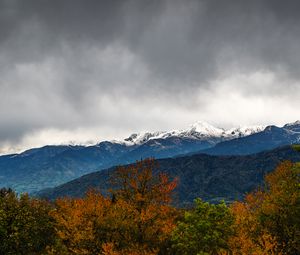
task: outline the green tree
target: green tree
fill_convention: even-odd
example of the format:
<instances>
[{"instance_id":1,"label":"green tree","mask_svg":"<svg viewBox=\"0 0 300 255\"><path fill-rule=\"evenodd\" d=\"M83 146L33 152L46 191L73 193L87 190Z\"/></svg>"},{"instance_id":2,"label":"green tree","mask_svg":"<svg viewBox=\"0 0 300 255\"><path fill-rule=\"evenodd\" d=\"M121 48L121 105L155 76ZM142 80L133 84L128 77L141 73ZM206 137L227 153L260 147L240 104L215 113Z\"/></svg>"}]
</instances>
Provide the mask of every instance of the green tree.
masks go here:
<instances>
[{"instance_id":1,"label":"green tree","mask_svg":"<svg viewBox=\"0 0 300 255\"><path fill-rule=\"evenodd\" d=\"M220 254L229 249L227 242L230 236L233 235L233 229L232 227L234 219L229 209L224 202L217 204L210 204L199 199L195 200L196 205L194 209L186 212L183 220L179 222L173 234L172 241L173 239L173 247L176 254L185 255Z\"/></svg>"},{"instance_id":2,"label":"green tree","mask_svg":"<svg viewBox=\"0 0 300 255\"><path fill-rule=\"evenodd\" d=\"M20 196L20 199L12 190L6 189L0 189L0 254L12 255L41 254L45 252L48 246L55 242L55 236L54 229L52 225L52 218L48 215L51 208L47 202L36 199L32 199L26 194Z\"/></svg>"}]
</instances>

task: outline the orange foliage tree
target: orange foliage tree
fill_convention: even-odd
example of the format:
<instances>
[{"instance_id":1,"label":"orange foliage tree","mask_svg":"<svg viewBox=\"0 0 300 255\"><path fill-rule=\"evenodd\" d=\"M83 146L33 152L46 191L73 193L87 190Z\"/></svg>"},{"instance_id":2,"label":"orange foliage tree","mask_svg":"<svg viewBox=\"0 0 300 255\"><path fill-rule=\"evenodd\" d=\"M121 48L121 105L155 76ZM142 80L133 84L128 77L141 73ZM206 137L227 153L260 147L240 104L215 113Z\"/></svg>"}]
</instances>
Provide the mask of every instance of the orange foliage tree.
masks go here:
<instances>
[{"instance_id":1,"label":"orange foliage tree","mask_svg":"<svg viewBox=\"0 0 300 255\"><path fill-rule=\"evenodd\" d=\"M300 254L300 168L299 164L293 164L287 161L279 165L276 170L265 177L265 188L247 195L244 202L235 202L231 207L236 219L236 225L237 235L230 241L234 254L287 254L292 255Z\"/></svg>"},{"instance_id":2,"label":"orange foliage tree","mask_svg":"<svg viewBox=\"0 0 300 255\"><path fill-rule=\"evenodd\" d=\"M66 250L66 254L98 254L96 252L101 249L103 242L98 242L97 234L96 231L101 222L105 220L106 212L109 208L110 204L110 200L105 198L100 194L94 191L91 191L86 194L86 197L81 199L61 198L56 201L56 209L51 213L56 221L56 231L62 243L58 247L54 247L54 254L60 254L62 250Z\"/></svg>"},{"instance_id":3,"label":"orange foliage tree","mask_svg":"<svg viewBox=\"0 0 300 255\"><path fill-rule=\"evenodd\" d=\"M155 254L164 250L164 254L166 254L166 248L167 244L170 239L171 233L175 226L176 210L170 206L173 192L177 184L177 179L172 180L164 173L154 172L158 170L157 162L153 159L147 159L136 162L136 164L117 168L111 179L111 184L116 188L111 190L113 199L118 203L122 202L126 204L131 214L126 216L128 223L125 227L127 234L127 238L123 239L126 243L126 247L130 247L131 251L140 251L140 254L144 254L144 252L149 252L146 254Z\"/></svg>"},{"instance_id":4,"label":"orange foliage tree","mask_svg":"<svg viewBox=\"0 0 300 255\"><path fill-rule=\"evenodd\" d=\"M111 182L114 187L111 191L111 197L105 197L95 191L88 192L85 198L79 199L70 199L64 198L56 200L56 209L52 212L52 216L56 221L56 229L61 241L60 247L51 249L53 254L62 254L58 251L66 250L66 254L77 254L134 255L142 255L167 254L166 248L172 231L175 225L176 210L170 206L171 199L171 195L176 186L176 180L172 180L165 174L161 173L153 174L157 167L154 159L147 159L125 167L118 167L111 177Z\"/></svg>"}]
</instances>

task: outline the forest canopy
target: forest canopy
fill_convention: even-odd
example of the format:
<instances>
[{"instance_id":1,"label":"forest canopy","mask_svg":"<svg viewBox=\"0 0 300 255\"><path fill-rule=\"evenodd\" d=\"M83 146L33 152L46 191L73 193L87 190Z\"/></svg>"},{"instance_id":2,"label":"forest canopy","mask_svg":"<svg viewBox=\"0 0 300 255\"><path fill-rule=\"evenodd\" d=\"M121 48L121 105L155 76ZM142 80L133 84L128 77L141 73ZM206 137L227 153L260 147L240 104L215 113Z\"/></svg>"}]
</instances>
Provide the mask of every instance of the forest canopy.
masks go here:
<instances>
[{"instance_id":1,"label":"forest canopy","mask_svg":"<svg viewBox=\"0 0 300 255\"><path fill-rule=\"evenodd\" d=\"M145 159L128 166L118 167L111 179L112 188L106 197L95 190L91 190L82 198L60 198L53 202L31 197L25 194L19 196L10 189L0 189L0 254L75 254L132 255L187 254L191 255L208 254L284 254L295 255L300 253L300 164L288 162L281 163L273 172L265 176L265 181L263 186L247 195L243 201L236 201L231 204L220 203L212 204L197 198L192 208L175 208L172 203L173 195L179 180L170 177L161 171L153 171L158 168L155 159Z\"/></svg>"}]
</instances>

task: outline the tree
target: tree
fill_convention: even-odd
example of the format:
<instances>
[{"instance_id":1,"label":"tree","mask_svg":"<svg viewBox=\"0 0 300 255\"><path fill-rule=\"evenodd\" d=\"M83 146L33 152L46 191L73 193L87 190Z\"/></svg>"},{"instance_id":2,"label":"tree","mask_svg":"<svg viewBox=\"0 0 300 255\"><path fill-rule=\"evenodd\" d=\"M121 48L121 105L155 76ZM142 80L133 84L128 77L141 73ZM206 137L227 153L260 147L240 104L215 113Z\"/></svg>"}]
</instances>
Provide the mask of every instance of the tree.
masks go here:
<instances>
[{"instance_id":1,"label":"tree","mask_svg":"<svg viewBox=\"0 0 300 255\"><path fill-rule=\"evenodd\" d=\"M56 201L56 209L51 214L54 218L56 222L56 230L63 246L67 250L68 254L94 254L143 255L167 254L167 244L175 224L176 210L170 206L172 192L176 186L176 180L172 180L166 175L162 173L155 174L156 164L153 159L146 159L129 166L117 168L111 178L111 182L114 187L111 191L112 197L106 197L95 191L89 191L84 198L78 199L63 198Z\"/></svg>"},{"instance_id":2,"label":"tree","mask_svg":"<svg viewBox=\"0 0 300 255\"><path fill-rule=\"evenodd\" d=\"M174 244L173 244L176 254L185 255L214 254L220 254L225 251L229 250L227 242L230 236L233 235L233 230L232 226L233 222L233 217L231 214L229 209L224 202L215 205L204 202L200 199L196 199L195 202L196 205L194 209L186 212L183 220L178 223L172 238Z\"/></svg>"},{"instance_id":3,"label":"tree","mask_svg":"<svg viewBox=\"0 0 300 255\"><path fill-rule=\"evenodd\" d=\"M102 245L107 241L106 235L109 235L109 229L100 227L101 223L105 222L106 218L106 213L109 209L110 205L110 200L105 198L100 194L94 191L91 191L87 193L85 198L79 198L75 199L67 198L61 198L56 201L56 209L50 213L56 221L55 228L61 242L61 247L55 248L52 249L58 254L60 249L65 249L68 254L96 254L102 249ZM106 233L100 235L103 231Z\"/></svg>"},{"instance_id":4,"label":"tree","mask_svg":"<svg viewBox=\"0 0 300 255\"><path fill-rule=\"evenodd\" d=\"M257 191L247 195L244 202L240 202L236 201L231 206L231 210L235 218L234 228L236 234L230 238L228 242L232 252L232 254L237 255L243 254L256 255L263 255L268 254L273 255L277 255L282 254L276 252L277 243L274 237L269 234L262 226L259 221L259 213L258 208L260 208L262 204L264 197L264 193L261 191Z\"/></svg>"},{"instance_id":5,"label":"tree","mask_svg":"<svg viewBox=\"0 0 300 255\"><path fill-rule=\"evenodd\" d=\"M1 189L0 194L0 254L7 254L19 255L26 254L41 254L47 251L47 247L55 243L55 234L53 224L52 225L53 220L49 214L52 209L51 205L45 201L31 198L26 194L21 195L20 198L10 189Z\"/></svg>"},{"instance_id":6,"label":"tree","mask_svg":"<svg viewBox=\"0 0 300 255\"><path fill-rule=\"evenodd\" d=\"M237 202L232 205L232 210L236 218L236 227L239 234L231 241L231 245L236 254L244 253L251 254L284 254L295 255L300 253L300 165L286 161L280 164L275 171L265 176L265 186L261 189L251 193L246 197L244 202Z\"/></svg>"},{"instance_id":7,"label":"tree","mask_svg":"<svg viewBox=\"0 0 300 255\"><path fill-rule=\"evenodd\" d=\"M157 171L158 167L157 162L153 159L146 159L141 161L137 161L136 164L123 167L118 167L111 178L111 182L115 189L112 189L111 192L117 202L116 206L123 202L126 206L130 213L126 212L125 221L122 222L127 222L127 226L123 226L126 230L128 239L124 238L131 250L143 250L149 253L162 253L166 254L166 247L172 231L175 226L175 220L177 213L175 209L170 206L173 192L177 184L177 179L172 180L164 173Z\"/></svg>"},{"instance_id":8,"label":"tree","mask_svg":"<svg viewBox=\"0 0 300 255\"><path fill-rule=\"evenodd\" d=\"M153 159L149 158L144 160L138 161L134 164L126 166L119 166L110 178L111 185L115 188L111 190L112 195L114 195L116 199L121 199L135 206L136 209L140 212L149 205L166 205L170 203L172 199L173 192L177 185L177 179L172 180L163 172L155 172L158 168L157 162Z\"/></svg>"},{"instance_id":9,"label":"tree","mask_svg":"<svg viewBox=\"0 0 300 255\"><path fill-rule=\"evenodd\" d=\"M267 175L265 179L266 181L266 187L265 198L260 211L259 218L260 223L276 240L278 244L278 248L286 254L292 255L295 254L300 254L300 165L289 162L283 162L274 172Z\"/></svg>"}]
</instances>

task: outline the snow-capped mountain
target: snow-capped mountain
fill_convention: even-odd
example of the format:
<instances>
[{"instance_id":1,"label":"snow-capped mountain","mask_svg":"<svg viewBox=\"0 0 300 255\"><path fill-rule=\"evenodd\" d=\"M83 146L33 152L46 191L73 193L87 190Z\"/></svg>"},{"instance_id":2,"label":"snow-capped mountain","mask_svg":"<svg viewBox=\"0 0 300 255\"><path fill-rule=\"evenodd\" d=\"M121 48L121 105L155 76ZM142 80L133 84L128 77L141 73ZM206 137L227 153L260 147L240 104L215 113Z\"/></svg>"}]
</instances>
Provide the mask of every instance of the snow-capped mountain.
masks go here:
<instances>
[{"instance_id":1,"label":"snow-capped mountain","mask_svg":"<svg viewBox=\"0 0 300 255\"><path fill-rule=\"evenodd\" d=\"M298 144L300 141L300 121L295 122L286 124L282 127L278 127L273 125L266 127L263 131L255 133L254 134L238 138L239 139L231 139L227 141L220 142L213 147L201 151L208 154L219 155L244 155L253 153L257 153L266 150L270 150L282 146L292 144Z\"/></svg>"},{"instance_id":2,"label":"snow-capped mountain","mask_svg":"<svg viewBox=\"0 0 300 255\"><path fill-rule=\"evenodd\" d=\"M232 128L227 130L222 128L215 127L209 123L205 122L198 121L186 129L180 130L164 131L152 132L154 133L149 132L135 133L130 136L122 141L113 141L120 143L128 145L128 146L144 144L150 140L161 139L166 139L172 137L184 138L202 140L213 139L218 141L216 142L247 136L264 130L265 126L249 126Z\"/></svg>"},{"instance_id":3,"label":"snow-capped mountain","mask_svg":"<svg viewBox=\"0 0 300 255\"><path fill-rule=\"evenodd\" d=\"M239 127L228 129L218 128L204 122L198 122L185 129L160 132L146 132L138 134L134 134L122 141L104 141L94 145L87 146L71 145L73 146L63 145L51 145L40 148L31 149L19 154L8 155L0 156L0 186L5 187L11 187L20 192L33 192L48 187L53 187L85 174L98 170L108 168L117 165L128 164L147 157L163 158L202 153L224 155L241 155L250 154L272 149L281 146L300 142L300 121L287 124L282 127L270 126Z\"/></svg>"}]
</instances>

